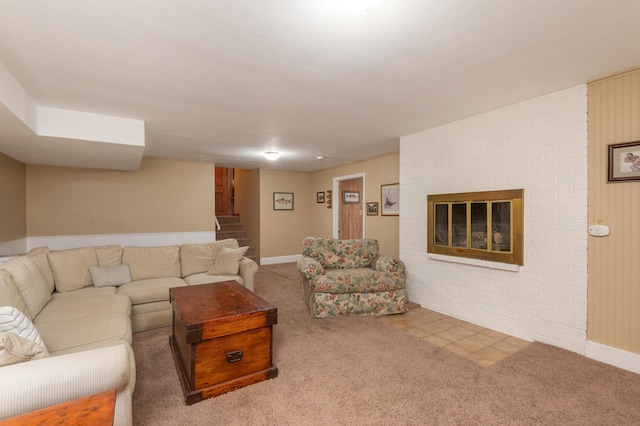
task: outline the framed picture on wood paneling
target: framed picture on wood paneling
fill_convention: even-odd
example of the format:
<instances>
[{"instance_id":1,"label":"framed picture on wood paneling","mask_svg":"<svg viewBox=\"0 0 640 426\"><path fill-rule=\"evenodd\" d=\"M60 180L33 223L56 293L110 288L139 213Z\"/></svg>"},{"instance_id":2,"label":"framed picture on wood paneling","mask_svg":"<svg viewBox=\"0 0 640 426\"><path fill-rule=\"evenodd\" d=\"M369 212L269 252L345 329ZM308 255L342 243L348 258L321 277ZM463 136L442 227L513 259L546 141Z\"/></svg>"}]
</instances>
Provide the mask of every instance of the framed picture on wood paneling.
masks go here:
<instances>
[{"instance_id":1,"label":"framed picture on wood paneling","mask_svg":"<svg viewBox=\"0 0 640 426\"><path fill-rule=\"evenodd\" d=\"M640 180L640 141L608 145L608 182L632 181L636 181Z\"/></svg>"}]
</instances>

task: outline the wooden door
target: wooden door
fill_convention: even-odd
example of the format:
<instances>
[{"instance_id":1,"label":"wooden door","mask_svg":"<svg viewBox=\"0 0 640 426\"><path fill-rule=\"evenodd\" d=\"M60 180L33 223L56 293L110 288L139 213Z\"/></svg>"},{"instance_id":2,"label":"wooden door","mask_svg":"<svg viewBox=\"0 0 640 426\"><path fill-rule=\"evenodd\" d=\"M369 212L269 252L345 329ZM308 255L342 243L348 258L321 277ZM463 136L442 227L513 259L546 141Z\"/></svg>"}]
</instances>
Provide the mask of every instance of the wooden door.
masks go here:
<instances>
[{"instance_id":1,"label":"wooden door","mask_svg":"<svg viewBox=\"0 0 640 426\"><path fill-rule=\"evenodd\" d=\"M215 212L216 216L229 216L234 214L233 201L233 188L234 170L233 168L215 167Z\"/></svg>"},{"instance_id":2,"label":"wooden door","mask_svg":"<svg viewBox=\"0 0 640 426\"><path fill-rule=\"evenodd\" d=\"M359 177L338 182L338 194L334 194L334 203L338 203L338 235L340 239L357 239L364 238L363 231L363 203L364 203L362 191L363 185L363 179Z\"/></svg>"}]
</instances>

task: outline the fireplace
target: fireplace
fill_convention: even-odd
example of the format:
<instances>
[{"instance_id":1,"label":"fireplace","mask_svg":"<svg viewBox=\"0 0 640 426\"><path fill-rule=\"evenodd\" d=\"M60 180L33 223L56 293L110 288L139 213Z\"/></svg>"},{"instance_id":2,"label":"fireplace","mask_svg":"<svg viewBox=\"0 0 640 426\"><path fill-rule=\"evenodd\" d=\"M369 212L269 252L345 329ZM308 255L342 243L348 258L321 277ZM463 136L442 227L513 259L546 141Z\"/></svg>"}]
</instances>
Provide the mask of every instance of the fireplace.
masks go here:
<instances>
[{"instance_id":1,"label":"fireplace","mask_svg":"<svg viewBox=\"0 0 640 426\"><path fill-rule=\"evenodd\" d=\"M523 189L506 190L428 195L428 252L450 256L463 257L519 265L523 265Z\"/></svg>"}]
</instances>

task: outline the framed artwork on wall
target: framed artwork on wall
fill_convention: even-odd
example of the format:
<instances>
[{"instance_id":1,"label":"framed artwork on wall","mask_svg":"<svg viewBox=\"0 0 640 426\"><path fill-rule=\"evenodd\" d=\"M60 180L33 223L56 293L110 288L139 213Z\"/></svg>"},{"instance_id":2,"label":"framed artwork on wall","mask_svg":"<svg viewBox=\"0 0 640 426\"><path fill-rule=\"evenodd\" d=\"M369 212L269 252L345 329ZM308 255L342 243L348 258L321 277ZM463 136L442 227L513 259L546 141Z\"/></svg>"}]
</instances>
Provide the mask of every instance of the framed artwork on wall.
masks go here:
<instances>
[{"instance_id":1,"label":"framed artwork on wall","mask_svg":"<svg viewBox=\"0 0 640 426\"><path fill-rule=\"evenodd\" d=\"M378 214L378 207L379 203L377 202L367 202L366 205L366 214L369 216L377 216Z\"/></svg>"},{"instance_id":2,"label":"framed artwork on wall","mask_svg":"<svg viewBox=\"0 0 640 426\"><path fill-rule=\"evenodd\" d=\"M635 181L640 180L640 141L631 142L608 145L608 182Z\"/></svg>"},{"instance_id":3,"label":"framed artwork on wall","mask_svg":"<svg viewBox=\"0 0 640 426\"><path fill-rule=\"evenodd\" d=\"M360 192L356 191L343 191L343 203L348 204L356 204L360 203Z\"/></svg>"},{"instance_id":4,"label":"framed artwork on wall","mask_svg":"<svg viewBox=\"0 0 640 426\"><path fill-rule=\"evenodd\" d=\"M273 192L273 210L294 210L294 194L289 192Z\"/></svg>"},{"instance_id":5,"label":"framed artwork on wall","mask_svg":"<svg viewBox=\"0 0 640 426\"><path fill-rule=\"evenodd\" d=\"M399 215L399 207L400 203L399 190L399 183L381 185L381 216L394 216Z\"/></svg>"},{"instance_id":6,"label":"framed artwork on wall","mask_svg":"<svg viewBox=\"0 0 640 426\"><path fill-rule=\"evenodd\" d=\"M324 192L317 192L316 197L316 202L319 203L324 203L325 201Z\"/></svg>"}]
</instances>

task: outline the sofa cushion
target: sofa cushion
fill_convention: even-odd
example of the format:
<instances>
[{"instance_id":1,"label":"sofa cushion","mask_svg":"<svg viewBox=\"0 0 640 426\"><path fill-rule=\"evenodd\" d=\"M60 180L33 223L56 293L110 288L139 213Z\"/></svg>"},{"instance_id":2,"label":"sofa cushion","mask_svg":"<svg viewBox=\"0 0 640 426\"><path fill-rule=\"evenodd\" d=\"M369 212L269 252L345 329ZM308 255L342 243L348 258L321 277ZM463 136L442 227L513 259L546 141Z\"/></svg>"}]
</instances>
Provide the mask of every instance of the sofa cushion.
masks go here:
<instances>
[{"instance_id":1,"label":"sofa cushion","mask_svg":"<svg viewBox=\"0 0 640 426\"><path fill-rule=\"evenodd\" d=\"M27 361L48 357L49 353L45 347L11 332L0 332L0 367Z\"/></svg>"},{"instance_id":2,"label":"sofa cushion","mask_svg":"<svg viewBox=\"0 0 640 426\"><path fill-rule=\"evenodd\" d=\"M102 313L92 315L89 320L80 321L76 318L52 322L38 323L38 329L49 352L54 356L59 355L59 351L77 351L87 349L96 345L108 345L123 341L132 344L132 329L129 315L122 313Z\"/></svg>"},{"instance_id":3,"label":"sofa cushion","mask_svg":"<svg viewBox=\"0 0 640 426\"><path fill-rule=\"evenodd\" d=\"M309 282L311 292L334 293L356 293L381 292L393 290L404 289L405 283L404 276L400 274L376 271L369 268L357 268L346 270L327 270L324 275L317 276Z\"/></svg>"},{"instance_id":4,"label":"sofa cushion","mask_svg":"<svg viewBox=\"0 0 640 426\"><path fill-rule=\"evenodd\" d=\"M55 290L55 286L53 274L48 260L48 255L45 253L30 253L26 254L35 264L38 269L44 278L48 286L50 294Z\"/></svg>"},{"instance_id":5,"label":"sofa cushion","mask_svg":"<svg viewBox=\"0 0 640 426\"><path fill-rule=\"evenodd\" d=\"M157 278L133 281L131 283L125 284L117 288L117 294L122 294L126 295L130 298L133 305L145 303L169 300L169 289L176 287L183 287L187 285L185 281L181 278L170 277L168 278Z\"/></svg>"},{"instance_id":6,"label":"sofa cushion","mask_svg":"<svg viewBox=\"0 0 640 426\"><path fill-rule=\"evenodd\" d=\"M127 296L114 294L113 295L88 297L82 298L70 298L54 299L45 307L34 321L35 326L39 328L41 323L52 323L60 321L66 321L74 319L79 320L85 319L91 321L92 316L96 314L106 314L110 313L131 315L131 301Z\"/></svg>"},{"instance_id":7,"label":"sofa cushion","mask_svg":"<svg viewBox=\"0 0 640 426\"><path fill-rule=\"evenodd\" d=\"M48 256L54 278L57 291L62 292L72 291L92 285L91 275L89 271L89 267L98 265L96 253L94 246L74 249L51 252Z\"/></svg>"},{"instance_id":8,"label":"sofa cushion","mask_svg":"<svg viewBox=\"0 0 640 426\"><path fill-rule=\"evenodd\" d=\"M142 247L128 246L123 249L122 263L129 265L131 276L134 281L154 278L181 277L180 264L179 246Z\"/></svg>"},{"instance_id":9,"label":"sofa cushion","mask_svg":"<svg viewBox=\"0 0 640 426\"><path fill-rule=\"evenodd\" d=\"M236 239L226 239L211 243L201 244L184 244L180 246L181 273L183 278L193 274L207 272L216 259L222 248L226 248L235 249L240 248Z\"/></svg>"},{"instance_id":10,"label":"sofa cushion","mask_svg":"<svg viewBox=\"0 0 640 426\"><path fill-rule=\"evenodd\" d=\"M51 293L45 279L40 272L32 258L25 256L21 256L10 259L1 265L3 269L9 272L29 311L24 313L31 319L35 318L38 314L51 298Z\"/></svg>"},{"instance_id":11,"label":"sofa cushion","mask_svg":"<svg viewBox=\"0 0 640 426\"><path fill-rule=\"evenodd\" d=\"M97 287L114 286L116 287L131 282L131 277L128 265L124 264L119 264L117 265L102 267L93 266L89 268L92 278L94 286Z\"/></svg>"},{"instance_id":12,"label":"sofa cushion","mask_svg":"<svg viewBox=\"0 0 640 426\"><path fill-rule=\"evenodd\" d=\"M239 270L240 262L249 247L244 247L233 249L223 247L212 265L207 272L207 274L214 275L237 275Z\"/></svg>"},{"instance_id":13,"label":"sofa cushion","mask_svg":"<svg viewBox=\"0 0 640 426\"><path fill-rule=\"evenodd\" d=\"M31 255L43 254L48 255L51 251L48 247L44 246L40 246L32 249L26 254Z\"/></svg>"},{"instance_id":14,"label":"sofa cushion","mask_svg":"<svg viewBox=\"0 0 640 426\"><path fill-rule=\"evenodd\" d=\"M0 306L12 306L25 313L29 312L26 304L8 271L0 269Z\"/></svg>"},{"instance_id":15,"label":"sofa cushion","mask_svg":"<svg viewBox=\"0 0 640 426\"><path fill-rule=\"evenodd\" d=\"M69 299L81 298L98 296L111 295L116 294L116 287L112 286L102 287L96 287L93 286L89 287L85 287L81 289L71 292L54 292L52 295L52 300Z\"/></svg>"},{"instance_id":16,"label":"sofa cushion","mask_svg":"<svg viewBox=\"0 0 640 426\"><path fill-rule=\"evenodd\" d=\"M245 284L242 276L238 275L212 275L205 273L199 273L190 275L184 278L185 282L190 285L195 285L227 281L235 281L243 285Z\"/></svg>"},{"instance_id":17,"label":"sofa cushion","mask_svg":"<svg viewBox=\"0 0 640 426\"><path fill-rule=\"evenodd\" d=\"M103 246L96 246L95 249L98 262L98 266L102 267L118 265L122 263L122 247L119 245L107 245Z\"/></svg>"},{"instance_id":18,"label":"sofa cushion","mask_svg":"<svg viewBox=\"0 0 640 426\"><path fill-rule=\"evenodd\" d=\"M19 310L13 307L4 306L6 307L0 307L0 331L5 332L10 332L32 341L44 347L45 345L38 331L32 322Z\"/></svg>"}]
</instances>

